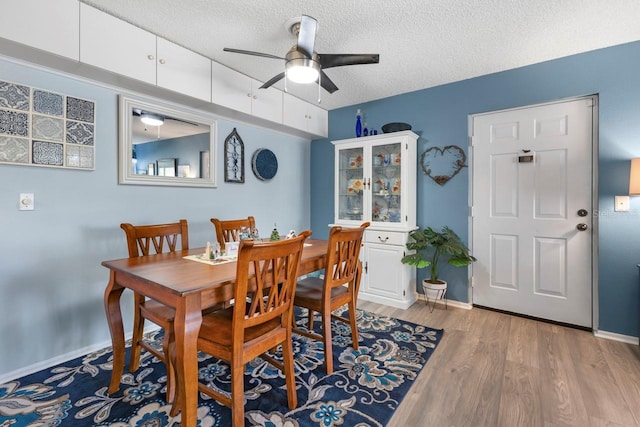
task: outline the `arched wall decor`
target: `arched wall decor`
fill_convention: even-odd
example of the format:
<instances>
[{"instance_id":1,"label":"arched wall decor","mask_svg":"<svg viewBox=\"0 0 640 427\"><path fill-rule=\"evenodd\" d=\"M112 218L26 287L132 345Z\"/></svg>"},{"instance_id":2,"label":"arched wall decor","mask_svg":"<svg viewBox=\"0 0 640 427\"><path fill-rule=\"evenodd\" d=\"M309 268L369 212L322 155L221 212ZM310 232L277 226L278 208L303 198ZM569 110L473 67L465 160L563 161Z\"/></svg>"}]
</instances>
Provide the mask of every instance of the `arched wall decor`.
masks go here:
<instances>
[{"instance_id":1,"label":"arched wall decor","mask_svg":"<svg viewBox=\"0 0 640 427\"><path fill-rule=\"evenodd\" d=\"M462 149L455 145L448 145L443 148L439 147L432 147L424 151L420 157L420 164L423 172L438 184L443 185L456 175L464 167L466 167L466 155Z\"/></svg>"},{"instance_id":2,"label":"arched wall decor","mask_svg":"<svg viewBox=\"0 0 640 427\"><path fill-rule=\"evenodd\" d=\"M224 176L225 182L238 183L244 183L245 177L244 152L244 144L235 127L232 132L226 137L224 145Z\"/></svg>"}]
</instances>

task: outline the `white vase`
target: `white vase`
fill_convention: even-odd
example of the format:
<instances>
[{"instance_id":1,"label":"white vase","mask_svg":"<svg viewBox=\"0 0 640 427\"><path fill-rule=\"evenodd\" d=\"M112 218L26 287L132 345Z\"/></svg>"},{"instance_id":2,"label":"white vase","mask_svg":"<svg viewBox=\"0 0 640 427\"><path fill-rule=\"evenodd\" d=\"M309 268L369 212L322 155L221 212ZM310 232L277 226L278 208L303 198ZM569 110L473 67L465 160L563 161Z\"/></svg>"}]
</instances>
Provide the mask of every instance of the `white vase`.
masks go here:
<instances>
[{"instance_id":1,"label":"white vase","mask_svg":"<svg viewBox=\"0 0 640 427\"><path fill-rule=\"evenodd\" d=\"M424 279L422 284L425 297L425 301L429 307L429 301L433 301L433 305L430 308L432 312L436 301L445 298L447 290L447 281L438 280L439 283L433 283L429 281L431 279Z\"/></svg>"}]
</instances>

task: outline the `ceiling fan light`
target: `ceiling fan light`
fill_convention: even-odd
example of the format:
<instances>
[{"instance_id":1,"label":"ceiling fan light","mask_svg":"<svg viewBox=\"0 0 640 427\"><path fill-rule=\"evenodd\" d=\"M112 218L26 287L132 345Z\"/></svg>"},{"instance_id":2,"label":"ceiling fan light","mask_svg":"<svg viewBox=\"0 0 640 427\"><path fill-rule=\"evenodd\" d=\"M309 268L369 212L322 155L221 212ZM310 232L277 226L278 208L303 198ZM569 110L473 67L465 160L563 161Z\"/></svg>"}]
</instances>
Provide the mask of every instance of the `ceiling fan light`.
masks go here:
<instances>
[{"instance_id":1,"label":"ceiling fan light","mask_svg":"<svg viewBox=\"0 0 640 427\"><path fill-rule=\"evenodd\" d=\"M286 75L289 80L295 83L304 84L308 84L317 81L319 74L319 66L317 62L307 58L297 58L291 60L286 63Z\"/></svg>"},{"instance_id":2,"label":"ceiling fan light","mask_svg":"<svg viewBox=\"0 0 640 427\"><path fill-rule=\"evenodd\" d=\"M141 115L141 119L142 123L143 123L150 126L160 126L164 124L164 118L161 116L156 114L143 112Z\"/></svg>"}]
</instances>

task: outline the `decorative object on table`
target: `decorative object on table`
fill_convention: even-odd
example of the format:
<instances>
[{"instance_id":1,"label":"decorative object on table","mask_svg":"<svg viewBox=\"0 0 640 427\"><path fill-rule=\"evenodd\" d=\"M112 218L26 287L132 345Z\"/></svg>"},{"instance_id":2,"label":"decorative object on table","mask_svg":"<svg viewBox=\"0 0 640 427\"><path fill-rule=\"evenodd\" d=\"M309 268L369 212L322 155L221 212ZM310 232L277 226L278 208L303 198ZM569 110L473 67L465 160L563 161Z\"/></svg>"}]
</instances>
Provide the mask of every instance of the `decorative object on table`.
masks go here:
<instances>
[{"instance_id":1,"label":"decorative object on table","mask_svg":"<svg viewBox=\"0 0 640 427\"><path fill-rule=\"evenodd\" d=\"M356 137L358 137L362 136L362 126L361 111L359 108L356 113L356 122L355 129Z\"/></svg>"},{"instance_id":2,"label":"decorative object on table","mask_svg":"<svg viewBox=\"0 0 640 427\"><path fill-rule=\"evenodd\" d=\"M390 133L408 130L412 129L411 125L410 125L406 123L396 122L391 122L393 123L388 123L382 126L382 131L385 133Z\"/></svg>"},{"instance_id":3,"label":"decorative object on table","mask_svg":"<svg viewBox=\"0 0 640 427\"><path fill-rule=\"evenodd\" d=\"M296 237L296 235L295 230L290 230L288 234L285 237L285 239L290 239Z\"/></svg>"},{"instance_id":4,"label":"decorative object on table","mask_svg":"<svg viewBox=\"0 0 640 427\"><path fill-rule=\"evenodd\" d=\"M226 137L224 145L224 178L225 182L238 183L244 183L245 177L244 152L244 144L235 127L232 132Z\"/></svg>"},{"instance_id":5,"label":"decorative object on table","mask_svg":"<svg viewBox=\"0 0 640 427\"><path fill-rule=\"evenodd\" d=\"M95 128L95 102L5 81L0 81L0 163L53 167L69 169L95 170L95 148L94 144Z\"/></svg>"},{"instance_id":6,"label":"decorative object on table","mask_svg":"<svg viewBox=\"0 0 640 427\"><path fill-rule=\"evenodd\" d=\"M225 250L224 252L225 256L229 257L233 257L237 256L239 246L239 242L238 241L235 241L231 242L226 242L225 245Z\"/></svg>"},{"instance_id":7,"label":"decorative object on table","mask_svg":"<svg viewBox=\"0 0 640 427\"><path fill-rule=\"evenodd\" d=\"M239 232L239 238L240 240L245 239L252 239L253 237L253 235L251 230L249 227L241 226Z\"/></svg>"},{"instance_id":8,"label":"decorative object on table","mask_svg":"<svg viewBox=\"0 0 640 427\"><path fill-rule=\"evenodd\" d=\"M261 148L256 150L252 158L252 168L255 176L260 180L265 181L269 181L276 175L278 168L277 156L270 150L265 148Z\"/></svg>"},{"instance_id":9,"label":"decorative object on table","mask_svg":"<svg viewBox=\"0 0 640 427\"><path fill-rule=\"evenodd\" d=\"M270 241L275 241L280 240L280 236L278 231L277 228L276 224L274 224L274 227L271 233L270 237Z\"/></svg>"},{"instance_id":10,"label":"decorative object on table","mask_svg":"<svg viewBox=\"0 0 640 427\"><path fill-rule=\"evenodd\" d=\"M420 157L420 164L423 172L438 184L443 185L449 180L459 173L462 168L466 166L466 156L463 149L455 145L450 145L443 148L437 147L432 147L424 151Z\"/></svg>"},{"instance_id":11,"label":"decorative object on table","mask_svg":"<svg viewBox=\"0 0 640 427\"><path fill-rule=\"evenodd\" d=\"M298 407L292 411L288 409L285 392L273 393L286 382L277 375L278 370L259 357L247 364L244 377L248 383L245 406L245 420L252 425L316 427L328 416L335 417L333 425L352 426L359 425L381 426L387 424L413 385L439 344L444 331L357 309L360 351L356 352L351 347L349 333L339 321L331 319L336 333L333 339L335 372L326 376L323 366L323 349L318 343L299 335L293 335L296 365L304 369L296 369L298 389ZM0 422L13 422L17 425L41 424L56 425L154 425L171 426L180 424L180 417L169 417L171 405L164 402L166 375L164 365L150 353L143 351L140 362L142 368L138 374L124 373L122 390L110 397L106 392L112 368L111 348L106 348L0 385L0 407L9 407L16 402L23 402L22 410L8 416L0 414ZM200 427L231 426L231 410L213 400L200 399L198 405L198 423ZM228 392L231 382L229 365L203 354L199 359L199 370L213 386ZM152 331L144 337L151 343L160 345L164 335L159 331ZM308 321L299 309L297 327L307 327ZM282 352L278 349L273 355L278 360L282 360ZM316 315L315 329L319 332L321 323ZM375 376L365 368L376 366ZM337 314L347 316L341 309Z\"/></svg>"},{"instance_id":12,"label":"decorative object on table","mask_svg":"<svg viewBox=\"0 0 640 427\"><path fill-rule=\"evenodd\" d=\"M408 233L411 240L406 243L407 249L416 252L405 256L401 259L402 263L421 268L430 267L430 277L423 280L423 289L425 296L425 301L429 306L429 298L434 299L434 303L430 310L434 309L436 300L441 299L446 295L447 282L439 279L438 266L441 257L446 257L449 264L455 267L463 267L469 265L477 259L470 254L469 250L456 233L445 225L439 233L430 227L415 230Z\"/></svg>"}]
</instances>

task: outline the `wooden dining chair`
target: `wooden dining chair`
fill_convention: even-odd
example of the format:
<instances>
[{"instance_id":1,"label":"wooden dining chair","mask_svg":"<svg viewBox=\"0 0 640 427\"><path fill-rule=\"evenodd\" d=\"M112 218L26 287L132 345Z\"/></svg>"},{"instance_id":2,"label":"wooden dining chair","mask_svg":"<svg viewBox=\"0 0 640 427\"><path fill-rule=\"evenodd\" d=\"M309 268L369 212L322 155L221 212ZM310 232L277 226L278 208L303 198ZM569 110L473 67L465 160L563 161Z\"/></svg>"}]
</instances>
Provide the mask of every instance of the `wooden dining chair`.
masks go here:
<instances>
[{"instance_id":1,"label":"wooden dining chair","mask_svg":"<svg viewBox=\"0 0 640 427\"><path fill-rule=\"evenodd\" d=\"M362 273L362 264L359 257L364 231L371 223L365 222L360 227L348 229L340 226L335 226L330 229L324 277L305 277L298 282L294 301L294 306L308 308L308 329L302 329L294 326L293 332L323 342L324 347L325 367L327 374L331 374L333 370L331 319L334 318L349 324L351 329L353 349L358 349L358 334L356 322L356 311L357 295ZM322 335L313 332L313 320L314 312L319 312L322 319ZM335 315L331 312L344 305L348 305L349 319Z\"/></svg>"},{"instance_id":2,"label":"wooden dining chair","mask_svg":"<svg viewBox=\"0 0 640 427\"><path fill-rule=\"evenodd\" d=\"M293 301L297 281L299 261L305 241L312 231L303 231L298 237L274 242L260 242L252 240L241 240L238 252L236 280L234 287L234 306L203 316L197 343L198 350L230 363L231 372L231 391L230 396L202 383L198 384L198 390L231 408L233 427L244 426L244 372L246 363L259 356L281 370L285 375L289 409L294 409L297 405L292 341ZM265 352L282 344L283 362L279 362ZM180 399L176 398L170 415L177 415ZM175 358L175 351L172 345L172 358Z\"/></svg>"},{"instance_id":3,"label":"wooden dining chair","mask_svg":"<svg viewBox=\"0 0 640 427\"><path fill-rule=\"evenodd\" d=\"M142 347L165 363L167 374L167 402L170 402L175 390L173 366L169 357L169 345L173 338L173 323L176 312L173 308L134 292L134 316L133 333L129 366L130 373L136 371L139 367L141 352ZM126 234L129 257L137 257L158 253L189 250L188 225L186 220L182 219L175 223L135 226L129 223L124 223L120 225ZM164 335L161 352L143 339L144 326L145 320L149 320L164 329ZM206 311L214 310L220 307L212 307Z\"/></svg>"},{"instance_id":4,"label":"wooden dining chair","mask_svg":"<svg viewBox=\"0 0 640 427\"><path fill-rule=\"evenodd\" d=\"M225 242L235 242L239 241L240 229L245 226L251 233L255 228L255 221L253 216L250 216L245 219L225 220L221 220L217 218L211 218L210 220L215 227L216 237L221 249L225 250Z\"/></svg>"}]
</instances>

